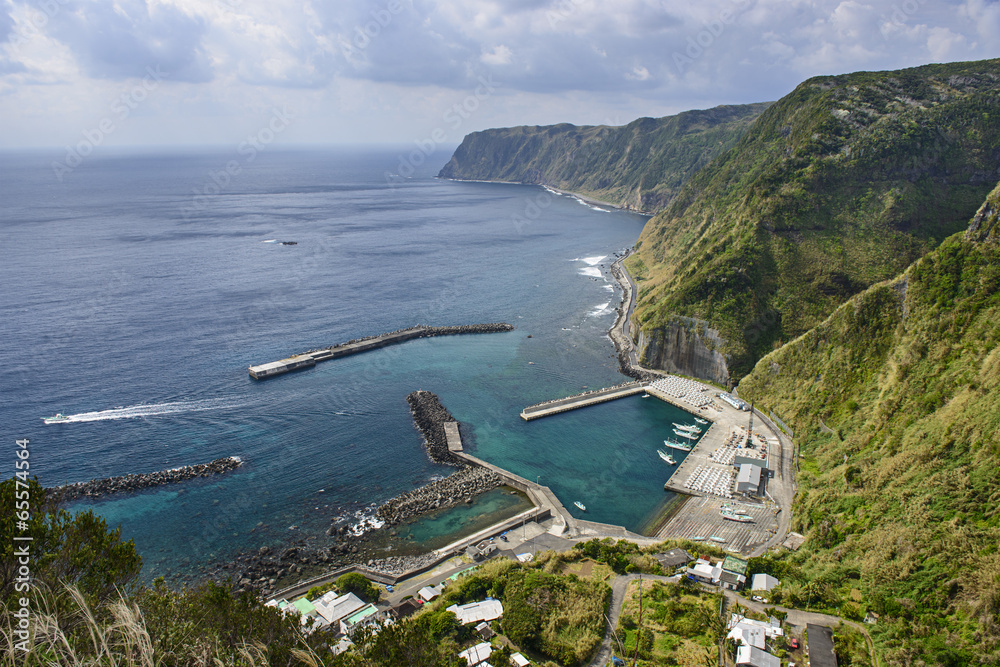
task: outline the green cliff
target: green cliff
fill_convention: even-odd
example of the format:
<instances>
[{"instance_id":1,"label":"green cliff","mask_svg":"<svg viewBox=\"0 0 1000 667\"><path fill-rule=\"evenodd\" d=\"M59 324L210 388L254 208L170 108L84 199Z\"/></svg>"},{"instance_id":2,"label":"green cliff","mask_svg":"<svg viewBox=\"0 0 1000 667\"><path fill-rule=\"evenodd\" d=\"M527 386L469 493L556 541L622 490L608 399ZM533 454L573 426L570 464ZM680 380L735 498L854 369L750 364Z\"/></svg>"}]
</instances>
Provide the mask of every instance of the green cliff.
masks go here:
<instances>
[{"instance_id":1,"label":"green cliff","mask_svg":"<svg viewBox=\"0 0 1000 667\"><path fill-rule=\"evenodd\" d=\"M638 282L637 318L641 352L649 364L725 382L726 373L707 374L698 368L685 369L683 355L693 352L671 347L679 329L695 327L719 332L702 346L727 358L729 374L738 379L766 352L814 327L853 294L895 275L965 225L997 180L1000 151L1000 60L928 66L891 72L866 72L809 79L763 113L736 145L692 177L669 206L648 223L627 266Z\"/></svg>"},{"instance_id":2,"label":"green cliff","mask_svg":"<svg viewBox=\"0 0 1000 667\"><path fill-rule=\"evenodd\" d=\"M998 186L988 197L966 232L953 235L894 279L874 285L841 305L829 318L800 337L763 357L738 386L741 397L776 412L793 428L801 451L798 495L793 510L793 527L809 538L790 560L802 570L812 604L859 620L869 610L882 615L872 632L879 650L889 664L1000 665L1000 335L1000 190ZM796 595L805 603L805 590Z\"/></svg>"},{"instance_id":3,"label":"green cliff","mask_svg":"<svg viewBox=\"0 0 1000 667\"><path fill-rule=\"evenodd\" d=\"M503 181L546 185L575 192L631 209L650 212L663 208L673 199L687 180L714 158L734 145L752 123L767 107L768 102L692 111L658 119L642 118L620 127L559 125L492 129L468 134L438 176L453 179Z\"/></svg>"}]
</instances>

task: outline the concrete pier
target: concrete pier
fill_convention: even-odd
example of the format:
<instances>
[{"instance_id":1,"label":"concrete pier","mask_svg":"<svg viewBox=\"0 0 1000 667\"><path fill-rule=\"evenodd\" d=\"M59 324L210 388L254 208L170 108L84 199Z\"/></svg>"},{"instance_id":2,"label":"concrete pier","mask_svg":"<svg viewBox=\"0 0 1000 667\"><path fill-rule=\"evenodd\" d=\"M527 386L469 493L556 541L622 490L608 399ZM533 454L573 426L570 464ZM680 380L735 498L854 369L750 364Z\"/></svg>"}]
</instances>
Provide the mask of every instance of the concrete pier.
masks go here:
<instances>
[{"instance_id":1,"label":"concrete pier","mask_svg":"<svg viewBox=\"0 0 1000 667\"><path fill-rule=\"evenodd\" d=\"M521 418L528 421L568 411L633 395L644 392L643 383L636 381L614 387L606 388L525 407L520 414Z\"/></svg>"},{"instance_id":2,"label":"concrete pier","mask_svg":"<svg viewBox=\"0 0 1000 667\"><path fill-rule=\"evenodd\" d=\"M513 325L505 323L488 323L480 324L440 327L420 325L396 331L354 340L324 348L295 355L276 361L248 367L250 377L259 380L297 370L314 366L317 362L339 358L403 342L417 338L448 335L507 332L514 329Z\"/></svg>"}]
</instances>

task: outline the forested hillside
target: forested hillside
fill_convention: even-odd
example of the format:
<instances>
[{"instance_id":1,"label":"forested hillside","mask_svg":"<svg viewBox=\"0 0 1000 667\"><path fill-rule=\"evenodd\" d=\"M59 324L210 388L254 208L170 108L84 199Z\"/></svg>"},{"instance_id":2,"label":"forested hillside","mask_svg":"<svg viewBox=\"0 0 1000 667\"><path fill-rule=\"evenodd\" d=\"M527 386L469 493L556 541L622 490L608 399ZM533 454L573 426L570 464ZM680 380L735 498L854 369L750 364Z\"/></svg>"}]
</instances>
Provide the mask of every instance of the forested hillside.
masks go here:
<instances>
[{"instance_id":1,"label":"forested hillside","mask_svg":"<svg viewBox=\"0 0 1000 667\"><path fill-rule=\"evenodd\" d=\"M793 526L809 538L792 559L809 585L812 602L860 619L868 609L882 615L873 633L891 664L1000 665L1000 310L1000 186L991 193L966 232L952 236L893 280L875 285L845 303L816 328L763 358L739 386L740 395L778 413L794 430L802 455Z\"/></svg>"},{"instance_id":2,"label":"forested hillside","mask_svg":"<svg viewBox=\"0 0 1000 667\"><path fill-rule=\"evenodd\" d=\"M873 284L890 278L964 226L997 180L1000 159L1000 60L927 66L892 72L868 72L812 78L766 110L736 145L692 177L669 207L648 223L628 264L639 285L638 322L646 339L655 343L658 331L675 326L681 315L720 332L716 348L728 357L730 375L739 379L762 355L819 323L846 299Z\"/></svg>"}]
</instances>

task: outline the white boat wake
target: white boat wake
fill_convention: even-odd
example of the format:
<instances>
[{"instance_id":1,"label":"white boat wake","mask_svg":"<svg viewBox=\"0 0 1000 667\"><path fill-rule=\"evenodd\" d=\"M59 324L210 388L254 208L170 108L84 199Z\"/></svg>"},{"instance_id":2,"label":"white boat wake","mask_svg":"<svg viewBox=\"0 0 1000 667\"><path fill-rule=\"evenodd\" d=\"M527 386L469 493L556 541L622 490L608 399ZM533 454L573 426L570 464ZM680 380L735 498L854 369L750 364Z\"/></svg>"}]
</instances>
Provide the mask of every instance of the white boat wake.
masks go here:
<instances>
[{"instance_id":1,"label":"white boat wake","mask_svg":"<svg viewBox=\"0 0 1000 667\"><path fill-rule=\"evenodd\" d=\"M219 398L194 401L183 401L154 404L143 404L132 406L115 408L106 410L66 415L55 423L64 424L137 418L232 408L240 406L240 402L230 398Z\"/></svg>"}]
</instances>

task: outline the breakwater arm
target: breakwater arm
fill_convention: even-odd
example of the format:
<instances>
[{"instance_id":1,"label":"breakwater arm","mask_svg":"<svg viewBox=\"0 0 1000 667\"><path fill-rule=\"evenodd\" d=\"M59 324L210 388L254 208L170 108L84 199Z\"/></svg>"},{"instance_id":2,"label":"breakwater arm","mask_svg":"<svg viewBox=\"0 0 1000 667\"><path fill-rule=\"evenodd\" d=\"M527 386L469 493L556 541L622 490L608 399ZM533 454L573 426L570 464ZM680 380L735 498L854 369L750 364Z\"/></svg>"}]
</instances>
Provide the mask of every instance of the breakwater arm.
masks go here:
<instances>
[{"instance_id":1,"label":"breakwater arm","mask_svg":"<svg viewBox=\"0 0 1000 667\"><path fill-rule=\"evenodd\" d=\"M218 458L208 463L186 466L174 469L150 473L125 475L60 486L47 489L46 494L65 502L71 502L83 498L96 498L111 494L132 492L157 486L176 483L199 477L206 477L231 471L241 466L243 462L238 456Z\"/></svg>"},{"instance_id":2,"label":"breakwater arm","mask_svg":"<svg viewBox=\"0 0 1000 667\"><path fill-rule=\"evenodd\" d=\"M276 361L249 367L249 374L252 378L260 380L303 368L312 367L318 362L368 351L418 338L452 335L508 332L514 329L513 325L506 323L483 323L479 324L452 326L433 326L417 325L409 328L372 336L360 338L295 355Z\"/></svg>"},{"instance_id":3,"label":"breakwater arm","mask_svg":"<svg viewBox=\"0 0 1000 667\"><path fill-rule=\"evenodd\" d=\"M448 438L445 424L459 424L450 413L440 402L439 398L429 391L419 390L411 393L406 397L415 425L423 436L429 458L436 463L460 467L465 467L466 463L452 453L448 446Z\"/></svg>"},{"instance_id":4,"label":"breakwater arm","mask_svg":"<svg viewBox=\"0 0 1000 667\"><path fill-rule=\"evenodd\" d=\"M406 519L438 509L458 504L468 499L502 485L505 481L498 474L485 468L468 466L442 479L434 481L409 492L401 494L391 499L378 508L377 515L388 524L393 526Z\"/></svg>"}]
</instances>

